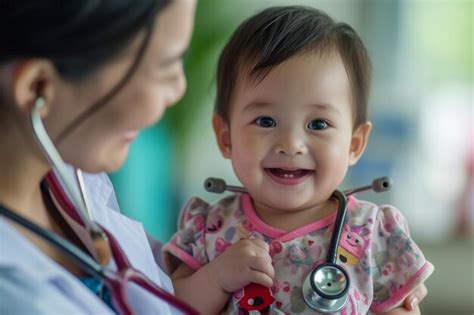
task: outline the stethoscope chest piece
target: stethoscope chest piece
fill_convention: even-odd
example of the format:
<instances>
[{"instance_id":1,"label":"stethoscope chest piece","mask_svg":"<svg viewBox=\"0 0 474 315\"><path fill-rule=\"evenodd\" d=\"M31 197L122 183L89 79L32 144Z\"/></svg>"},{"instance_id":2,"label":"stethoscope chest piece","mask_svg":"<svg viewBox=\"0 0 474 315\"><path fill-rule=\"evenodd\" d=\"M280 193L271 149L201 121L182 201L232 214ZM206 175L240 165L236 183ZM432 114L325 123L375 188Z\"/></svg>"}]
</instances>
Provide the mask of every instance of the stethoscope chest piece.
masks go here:
<instances>
[{"instance_id":1,"label":"stethoscope chest piece","mask_svg":"<svg viewBox=\"0 0 474 315\"><path fill-rule=\"evenodd\" d=\"M344 306L348 298L349 280L347 273L343 268L336 264L330 263L323 263L314 269L306 278L303 284L302 291L304 302L312 309L321 313L333 313L341 310Z\"/></svg>"}]
</instances>

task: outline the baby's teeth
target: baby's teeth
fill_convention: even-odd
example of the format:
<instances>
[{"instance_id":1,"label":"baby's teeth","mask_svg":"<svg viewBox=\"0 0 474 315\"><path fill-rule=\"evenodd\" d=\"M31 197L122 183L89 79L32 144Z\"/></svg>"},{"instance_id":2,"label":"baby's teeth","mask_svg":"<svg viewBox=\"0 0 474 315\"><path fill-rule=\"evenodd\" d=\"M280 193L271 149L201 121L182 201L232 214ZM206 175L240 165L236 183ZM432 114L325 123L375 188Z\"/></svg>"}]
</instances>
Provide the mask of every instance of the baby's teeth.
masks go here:
<instances>
[{"instance_id":1,"label":"baby's teeth","mask_svg":"<svg viewBox=\"0 0 474 315\"><path fill-rule=\"evenodd\" d=\"M286 173L282 175L286 178L293 178L294 176L294 174L290 174Z\"/></svg>"}]
</instances>

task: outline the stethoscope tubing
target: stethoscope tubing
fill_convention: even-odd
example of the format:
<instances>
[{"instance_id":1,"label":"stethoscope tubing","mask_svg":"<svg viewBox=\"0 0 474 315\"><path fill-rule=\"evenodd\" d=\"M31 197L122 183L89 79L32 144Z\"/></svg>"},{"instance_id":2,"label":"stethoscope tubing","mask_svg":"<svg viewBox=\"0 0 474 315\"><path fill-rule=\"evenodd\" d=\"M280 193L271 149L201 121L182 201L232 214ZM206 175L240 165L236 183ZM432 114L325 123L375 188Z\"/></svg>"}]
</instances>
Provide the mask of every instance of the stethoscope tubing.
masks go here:
<instances>
[{"instance_id":1,"label":"stethoscope tubing","mask_svg":"<svg viewBox=\"0 0 474 315\"><path fill-rule=\"evenodd\" d=\"M93 220L85 202L81 197L76 185L74 185L69 175L65 164L46 131L42 122L39 111L44 105L45 101L43 97L38 97L33 106L30 119L33 130L33 134L36 138L37 142L49 163L56 171L59 179L68 196L76 207L78 211L77 211L85 227L89 231L93 231L98 233L102 232L100 230Z\"/></svg>"},{"instance_id":2,"label":"stethoscope tubing","mask_svg":"<svg viewBox=\"0 0 474 315\"><path fill-rule=\"evenodd\" d=\"M0 206L0 214L22 226L60 249L67 256L79 265L80 268L95 278L101 280L104 276L104 267L98 263L88 255L67 240L48 230L42 228L32 222L1 205Z\"/></svg>"},{"instance_id":3,"label":"stethoscope tubing","mask_svg":"<svg viewBox=\"0 0 474 315\"><path fill-rule=\"evenodd\" d=\"M343 193L336 189L331 196L336 199L338 203L338 209L334 226L334 230L330 240L329 249L327 255L326 262L336 264L337 258L337 250L339 243L340 238L342 231L343 225L347 211L347 202L346 197Z\"/></svg>"}]
</instances>

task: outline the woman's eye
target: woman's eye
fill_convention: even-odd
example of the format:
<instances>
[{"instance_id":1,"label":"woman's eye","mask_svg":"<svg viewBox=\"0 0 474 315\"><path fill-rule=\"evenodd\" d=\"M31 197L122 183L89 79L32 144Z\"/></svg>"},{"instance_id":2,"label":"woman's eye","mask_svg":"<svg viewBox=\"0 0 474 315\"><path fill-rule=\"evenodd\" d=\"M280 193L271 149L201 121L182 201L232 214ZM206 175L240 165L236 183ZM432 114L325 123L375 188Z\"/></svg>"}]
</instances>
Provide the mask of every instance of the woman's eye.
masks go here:
<instances>
[{"instance_id":1,"label":"woman's eye","mask_svg":"<svg viewBox=\"0 0 474 315\"><path fill-rule=\"evenodd\" d=\"M255 122L257 125L263 128L271 128L276 127L276 123L272 118L264 116L260 117L258 117Z\"/></svg>"},{"instance_id":2,"label":"woman's eye","mask_svg":"<svg viewBox=\"0 0 474 315\"><path fill-rule=\"evenodd\" d=\"M328 123L325 121L321 119L317 119L310 121L307 126L310 130L323 130L327 128L328 128Z\"/></svg>"}]
</instances>

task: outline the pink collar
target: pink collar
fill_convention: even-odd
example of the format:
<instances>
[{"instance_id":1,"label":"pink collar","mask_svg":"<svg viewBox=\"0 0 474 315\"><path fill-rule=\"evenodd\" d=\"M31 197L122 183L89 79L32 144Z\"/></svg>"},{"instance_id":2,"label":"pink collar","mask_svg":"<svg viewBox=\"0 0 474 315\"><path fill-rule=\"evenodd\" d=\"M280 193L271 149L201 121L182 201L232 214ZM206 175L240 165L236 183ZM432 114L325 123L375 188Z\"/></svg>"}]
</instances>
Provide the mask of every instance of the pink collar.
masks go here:
<instances>
[{"instance_id":1,"label":"pink collar","mask_svg":"<svg viewBox=\"0 0 474 315\"><path fill-rule=\"evenodd\" d=\"M277 239L283 242L289 241L334 223L337 213L335 212L319 220L295 229L291 231L287 231L275 228L262 221L256 213L250 195L243 193L240 198L241 206L245 215L256 230L272 238ZM348 199L348 211L352 210L356 204L356 199L351 196Z\"/></svg>"}]
</instances>

